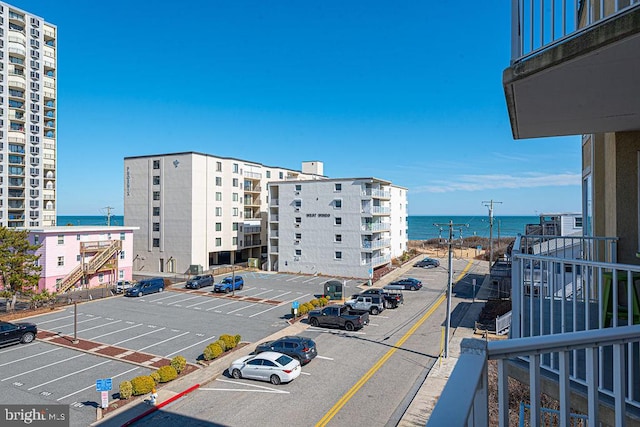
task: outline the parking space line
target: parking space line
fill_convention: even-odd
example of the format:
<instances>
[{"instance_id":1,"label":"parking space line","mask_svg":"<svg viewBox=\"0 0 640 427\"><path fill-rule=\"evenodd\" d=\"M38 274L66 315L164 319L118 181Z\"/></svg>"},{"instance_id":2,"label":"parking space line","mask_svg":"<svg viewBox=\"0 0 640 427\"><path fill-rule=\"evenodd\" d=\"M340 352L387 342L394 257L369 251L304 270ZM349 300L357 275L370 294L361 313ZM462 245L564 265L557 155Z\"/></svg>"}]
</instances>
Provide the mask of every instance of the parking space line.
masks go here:
<instances>
[{"instance_id":1,"label":"parking space line","mask_svg":"<svg viewBox=\"0 0 640 427\"><path fill-rule=\"evenodd\" d=\"M102 317L98 316L97 316L86 320L75 322L76 323L75 324L79 324L88 322L98 320ZM53 327L56 328L62 328L75 325L74 324L75 323L70 323L69 324Z\"/></svg>"},{"instance_id":2,"label":"parking space line","mask_svg":"<svg viewBox=\"0 0 640 427\"><path fill-rule=\"evenodd\" d=\"M121 322L123 320L115 320L117 321L110 322L105 324L92 327L87 329L80 330L77 332L84 332L95 329L107 326L113 324Z\"/></svg>"},{"instance_id":3,"label":"parking space line","mask_svg":"<svg viewBox=\"0 0 640 427\"><path fill-rule=\"evenodd\" d=\"M147 349L163 343L167 342L185 335L191 333L188 331L181 334L164 340L145 347L141 348L137 350L136 351L140 352Z\"/></svg>"},{"instance_id":4,"label":"parking space line","mask_svg":"<svg viewBox=\"0 0 640 427\"><path fill-rule=\"evenodd\" d=\"M82 372L92 369L111 362L111 360L106 360L106 361L96 364L80 370L72 372L68 374L51 380L29 388L26 390L30 391L32 390L40 387L60 380L79 373Z\"/></svg>"},{"instance_id":5,"label":"parking space line","mask_svg":"<svg viewBox=\"0 0 640 427\"><path fill-rule=\"evenodd\" d=\"M169 306L173 304L182 303L182 302L198 298L200 298L200 295L197 295L192 297L180 300L168 303L165 305Z\"/></svg>"},{"instance_id":6,"label":"parking space line","mask_svg":"<svg viewBox=\"0 0 640 427\"><path fill-rule=\"evenodd\" d=\"M269 289L270 290L266 290L266 291L251 295L247 295L247 297L256 297L263 294L268 293L273 291Z\"/></svg>"},{"instance_id":7,"label":"parking space line","mask_svg":"<svg viewBox=\"0 0 640 427\"><path fill-rule=\"evenodd\" d=\"M74 317L73 313L72 315L60 317L59 318L51 319L46 321L38 322L38 325L40 325L48 323L53 322L64 319L69 318L70 318Z\"/></svg>"},{"instance_id":8,"label":"parking space line","mask_svg":"<svg viewBox=\"0 0 640 427\"><path fill-rule=\"evenodd\" d=\"M203 304L211 302L210 298L209 300L208 298L207 300L194 304L186 306L185 308L189 308L197 306Z\"/></svg>"},{"instance_id":9,"label":"parking space line","mask_svg":"<svg viewBox=\"0 0 640 427\"><path fill-rule=\"evenodd\" d=\"M256 305L256 303L254 303L243 307L241 307L237 309L227 313L225 314L232 314L238 311L243 310L247 308L249 308Z\"/></svg>"},{"instance_id":10,"label":"parking space line","mask_svg":"<svg viewBox=\"0 0 640 427\"><path fill-rule=\"evenodd\" d=\"M113 346L117 346L121 344L132 340L137 338L151 334L157 332L158 332L163 330L167 328L162 328L153 330L149 332L132 337L110 345Z\"/></svg>"},{"instance_id":11,"label":"parking space line","mask_svg":"<svg viewBox=\"0 0 640 427\"><path fill-rule=\"evenodd\" d=\"M212 340L216 337L215 335L211 337L198 342L189 346L176 351L164 356L166 358L168 358L176 354L193 347L201 344L204 342Z\"/></svg>"},{"instance_id":12,"label":"parking space line","mask_svg":"<svg viewBox=\"0 0 640 427\"><path fill-rule=\"evenodd\" d=\"M209 311L218 308L228 305L240 302L238 301L232 301L220 305L209 308L205 311Z\"/></svg>"},{"instance_id":13,"label":"parking space line","mask_svg":"<svg viewBox=\"0 0 640 427\"><path fill-rule=\"evenodd\" d=\"M272 388L255 384L248 384L243 382L226 380L217 378L216 381L225 383L242 385L242 386L255 388L255 390L249 389L245 390L237 389L229 389L207 388L200 388L200 390L209 391L239 391L262 392L266 392L284 394L290 394L290 392L284 390Z\"/></svg>"},{"instance_id":14,"label":"parking space line","mask_svg":"<svg viewBox=\"0 0 640 427\"><path fill-rule=\"evenodd\" d=\"M126 328L120 329L97 336L89 339L89 340L93 340L116 333L128 330L129 329L141 326L144 324L138 324L136 325L130 326Z\"/></svg>"},{"instance_id":15,"label":"parking space line","mask_svg":"<svg viewBox=\"0 0 640 427\"><path fill-rule=\"evenodd\" d=\"M291 303L299 298L303 298L306 296L312 295L308 293L301 296L295 299L288 301L283 302L275 306L269 308L257 313L253 314L249 316L250 318L264 313Z\"/></svg>"},{"instance_id":16,"label":"parking space line","mask_svg":"<svg viewBox=\"0 0 640 427\"><path fill-rule=\"evenodd\" d=\"M333 361L335 359L333 358L317 355L316 358L327 360L329 360Z\"/></svg>"},{"instance_id":17,"label":"parking space line","mask_svg":"<svg viewBox=\"0 0 640 427\"><path fill-rule=\"evenodd\" d=\"M70 360L78 358L83 356L87 353L81 353L81 354L62 360L45 365L31 370L2 379L0 382L2 382L30 373L56 365L62 363L66 362Z\"/></svg>"},{"instance_id":18,"label":"parking space line","mask_svg":"<svg viewBox=\"0 0 640 427\"><path fill-rule=\"evenodd\" d=\"M292 293L292 291L289 291L275 296L274 297L270 297L271 300L276 300L281 297L288 294Z\"/></svg>"},{"instance_id":19,"label":"parking space line","mask_svg":"<svg viewBox=\"0 0 640 427\"><path fill-rule=\"evenodd\" d=\"M90 389L95 389L96 386L94 382L93 384L74 392L66 395L57 399L56 401L60 401L74 395L87 390ZM112 378L116 378L129 373L138 369L141 369L141 367L135 367L133 368L128 370L122 373L115 375L112 376Z\"/></svg>"},{"instance_id":20,"label":"parking space line","mask_svg":"<svg viewBox=\"0 0 640 427\"><path fill-rule=\"evenodd\" d=\"M8 365L31 358L39 356L56 351L61 349L61 347L56 347L56 348L46 351L29 356L24 357L19 359L12 360L12 361L0 364L0 367Z\"/></svg>"},{"instance_id":21,"label":"parking space line","mask_svg":"<svg viewBox=\"0 0 640 427\"><path fill-rule=\"evenodd\" d=\"M317 280L316 279L316 277L311 277L310 279L302 281L304 282L302 283L307 283L313 281Z\"/></svg>"},{"instance_id":22,"label":"parking space line","mask_svg":"<svg viewBox=\"0 0 640 427\"><path fill-rule=\"evenodd\" d=\"M171 298L176 298L181 296L181 294L179 293L174 293L161 298L153 299L154 298L139 300L142 301L157 302L163 300ZM153 295L148 295L151 296Z\"/></svg>"}]
</instances>

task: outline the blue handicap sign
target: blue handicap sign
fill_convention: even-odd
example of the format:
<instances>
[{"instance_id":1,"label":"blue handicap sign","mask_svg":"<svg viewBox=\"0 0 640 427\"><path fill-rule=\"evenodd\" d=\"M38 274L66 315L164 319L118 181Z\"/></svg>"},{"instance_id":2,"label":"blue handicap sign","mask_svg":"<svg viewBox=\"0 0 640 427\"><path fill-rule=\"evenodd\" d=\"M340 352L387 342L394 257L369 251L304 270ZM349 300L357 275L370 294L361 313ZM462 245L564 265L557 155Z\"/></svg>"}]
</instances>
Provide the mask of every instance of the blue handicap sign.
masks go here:
<instances>
[{"instance_id":1,"label":"blue handicap sign","mask_svg":"<svg viewBox=\"0 0 640 427\"><path fill-rule=\"evenodd\" d=\"M96 391L110 391L112 388L112 381L111 377L106 379L97 379L96 382Z\"/></svg>"},{"instance_id":2,"label":"blue handicap sign","mask_svg":"<svg viewBox=\"0 0 640 427\"><path fill-rule=\"evenodd\" d=\"M294 309L298 309L299 307L299 302L297 301L293 301L292 304L292 308Z\"/></svg>"}]
</instances>

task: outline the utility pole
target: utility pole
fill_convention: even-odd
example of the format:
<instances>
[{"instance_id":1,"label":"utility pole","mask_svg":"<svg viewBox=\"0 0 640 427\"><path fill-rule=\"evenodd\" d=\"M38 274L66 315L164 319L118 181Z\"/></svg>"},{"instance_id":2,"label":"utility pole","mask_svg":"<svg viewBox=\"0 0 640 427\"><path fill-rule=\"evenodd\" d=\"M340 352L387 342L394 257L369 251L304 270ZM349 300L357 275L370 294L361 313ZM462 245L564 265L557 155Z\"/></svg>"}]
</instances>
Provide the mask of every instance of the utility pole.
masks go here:
<instances>
[{"instance_id":1,"label":"utility pole","mask_svg":"<svg viewBox=\"0 0 640 427\"><path fill-rule=\"evenodd\" d=\"M108 206L107 207L103 208L107 210L107 226L110 226L110 224L111 210L115 208Z\"/></svg>"},{"instance_id":2,"label":"utility pole","mask_svg":"<svg viewBox=\"0 0 640 427\"><path fill-rule=\"evenodd\" d=\"M499 204L503 203L501 202L491 200L489 201L484 201L482 202L489 210L490 236L490 264L489 268L491 268L493 261L493 204Z\"/></svg>"},{"instance_id":3,"label":"utility pole","mask_svg":"<svg viewBox=\"0 0 640 427\"><path fill-rule=\"evenodd\" d=\"M451 219L449 223L441 224L432 224L437 227L445 226L449 226L448 253L448 273L447 296L446 318L445 329L444 356L447 359L449 352L449 340L450 332L451 310L451 297L453 276L452 255L452 249L453 231L454 227L470 226L467 224L454 224Z\"/></svg>"}]
</instances>

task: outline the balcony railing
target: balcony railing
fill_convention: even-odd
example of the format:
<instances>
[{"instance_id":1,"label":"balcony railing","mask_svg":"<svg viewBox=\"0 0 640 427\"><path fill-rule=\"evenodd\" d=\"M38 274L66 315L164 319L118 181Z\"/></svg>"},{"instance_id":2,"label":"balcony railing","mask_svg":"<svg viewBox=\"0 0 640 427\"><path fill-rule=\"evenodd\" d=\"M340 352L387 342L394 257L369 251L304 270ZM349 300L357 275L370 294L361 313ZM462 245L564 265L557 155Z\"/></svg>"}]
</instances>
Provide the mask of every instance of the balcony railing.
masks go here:
<instances>
[{"instance_id":1,"label":"balcony railing","mask_svg":"<svg viewBox=\"0 0 640 427\"><path fill-rule=\"evenodd\" d=\"M390 223L386 222L381 222L379 223L371 223L361 224L361 230L364 231L385 231L390 229Z\"/></svg>"},{"instance_id":2,"label":"balcony railing","mask_svg":"<svg viewBox=\"0 0 640 427\"><path fill-rule=\"evenodd\" d=\"M387 247L391 245L390 239L379 239L381 240L369 241L363 241L361 247L367 249L378 249L383 247Z\"/></svg>"},{"instance_id":3,"label":"balcony railing","mask_svg":"<svg viewBox=\"0 0 640 427\"><path fill-rule=\"evenodd\" d=\"M367 196L379 198L390 198L391 196L389 191L387 191L376 189L365 189L361 191L361 196Z\"/></svg>"},{"instance_id":4,"label":"balcony railing","mask_svg":"<svg viewBox=\"0 0 640 427\"><path fill-rule=\"evenodd\" d=\"M383 256L374 257L367 259L362 260L361 264L364 265L370 265L373 267L391 262L391 255L381 255Z\"/></svg>"},{"instance_id":5,"label":"balcony railing","mask_svg":"<svg viewBox=\"0 0 640 427\"><path fill-rule=\"evenodd\" d=\"M593 26L615 15L625 13L632 9L640 6L640 0L628 0L624 1L616 0L609 1L597 0L512 0L511 24L512 28L512 50L511 55L512 63L533 55L581 32L587 31ZM605 3L610 4L610 7L605 7Z\"/></svg>"}]
</instances>

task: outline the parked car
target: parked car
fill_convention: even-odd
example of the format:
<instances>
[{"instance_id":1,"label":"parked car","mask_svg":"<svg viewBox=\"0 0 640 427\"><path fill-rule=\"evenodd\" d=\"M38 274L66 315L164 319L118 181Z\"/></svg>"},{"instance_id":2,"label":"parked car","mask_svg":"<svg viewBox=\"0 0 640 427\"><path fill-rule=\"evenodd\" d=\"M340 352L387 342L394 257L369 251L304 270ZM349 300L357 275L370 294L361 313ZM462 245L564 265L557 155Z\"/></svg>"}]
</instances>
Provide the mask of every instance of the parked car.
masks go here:
<instances>
[{"instance_id":1,"label":"parked car","mask_svg":"<svg viewBox=\"0 0 640 427\"><path fill-rule=\"evenodd\" d=\"M424 258L424 259L414 264L414 267L427 268L435 268L440 266L440 264L439 260L431 258Z\"/></svg>"},{"instance_id":2,"label":"parked car","mask_svg":"<svg viewBox=\"0 0 640 427\"><path fill-rule=\"evenodd\" d=\"M140 297L147 294L158 292L163 292L165 285L165 279L161 277L155 277L157 278L144 279L140 281L125 292L125 296L136 296Z\"/></svg>"},{"instance_id":3,"label":"parked car","mask_svg":"<svg viewBox=\"0 0 640 427\"><path fill-rule=\"evenodd\" d=\"M352 299L345 302L345 306L346 305L355 310L364 310L368 311L371 315L377 315L385 309L385 301L383 295L358 295Z\"/></svg>"},{"instance_id":4,"label":"parked car","mask_svg":"<svg viewBox=\"0 0 640 427\"><path fill-rule=\"evenodd\" d=\"M397 308L399 305L404 303L404 297L400 288L393 289L386 286L383 288L371 288L366 290L358 295L380 295L384 297L385 303L385 308Z\"/></svg>"},{"instance_id":5,"label":"parked car","mask_svg":"<svg viewBox=\"0 0 640 427\"><path fill-rule=\"evenodd\" d=\"M129 281L118 281L115 286L115 292L118 293L122 293L133 286L133 283Z\"/></svg>"},{"instance_id":6,"label":"parked car","mask_svg":"<svg viewBox=\"0 0 640 427\"><path fill-rule=\"evenodd\" d=\"M184 288L194 289L198 289L203 287L212 286L214 282L213 276L209 274L202 275L198 275L188 280Z\"/></svg>"},{"instance_id":7,"label":"parked car","mask_svg":"<svg viewBox=\"0 0 640 427\"><path fill-rule=\"evenodd\" d=\"M299 361L287 355L276 352L269 351L254 355L248 355L234 361L228 369L229 374L235 379L246 378L268 381L275 385L292 381L300 375L301 371L301 366Z\"/></svg>"},{"instance_id":8,"label":"parked car","mask_svg":"<svg viewBox=\"0 0 640 427\"><path fill-rule=\"evenodd\" d=\"M401 279L390 283L389 285L392 286L407 290L415 291L421 289L422 285L421 281L417 279L413 278L404 278L406 279Z\"/></svg>"},{"instance_id":9,"label":"parked car","mask_svg":"<svg viewBox=\"0 0 640 427\"><path fill-rule=\"evenodd\" d=\"M223 279L220 283L214 285L214 292L223 292L228 293L234 290L242 290L244 283L243 276L228 276Z\"/></svg>"},{"instance_id":10,"label":"parked car","mask_svg":"<svg viewBox=\"0 0 640 427\"><path fill-rule=\"evenodd\" d=\"M19 323L13 323L2 321L0 321L0 345L5 345L13 343L29 343L33 341L37 334L37 326L32 323L23 322Z\"/></svg>"},{"instance_id":11,"label":"parked car","mask_svg":"<svg viewBox=\"0 0 640 427\"><path fill-rule=\"evenodd\" d=\"M316 343L312 339L302 336L286 336L276 340L264 342L256 346L255 353L262 353L268 351L273 351L285 354L297 360L303 365L309 363L312 359L316 357L317 353Z\"/></svg>"},{"instance_id":12,"label":"parked car","mask_svg":"<svg viewBox=\"0 0 640 427\"><path fill-rule=\"evenodd\" d=\"M361 328L369 323L369 313L364 310L354 310L345 304L340 306L331 306L325 307L320 310L313 310L308 313L308 320L310 325L316 327L320 326L325 327L339 327L350 331Z\"/></svg>"}]
</instances>

